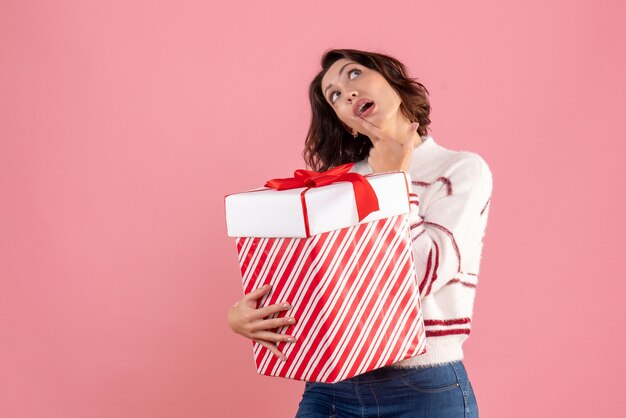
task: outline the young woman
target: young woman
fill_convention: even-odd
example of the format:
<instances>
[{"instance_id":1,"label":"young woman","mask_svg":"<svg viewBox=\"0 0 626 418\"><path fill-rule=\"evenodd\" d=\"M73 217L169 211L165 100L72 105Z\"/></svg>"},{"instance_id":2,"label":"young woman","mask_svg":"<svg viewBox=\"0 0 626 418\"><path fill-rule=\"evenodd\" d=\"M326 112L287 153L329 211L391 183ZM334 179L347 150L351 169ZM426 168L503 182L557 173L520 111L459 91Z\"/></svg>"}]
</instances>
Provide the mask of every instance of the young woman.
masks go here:
<instances>
[{"instance_id":1,"label":"young woman","mask_svg":"<svg viewBox=\"0 0 626 418\"><path fill-rule=\"evenodd\" d=\"M427 88L407 74L406 67L396 59L385 54L349 49L333 49L325 52L321 60L321 70L312 81L309 91L312 117L303 155L306 162L313 170L320 171L354 161L353 172L365 173L405 170L412 180L410 223L413 247L426 332L426 353L332 384L307 381L296 417L478 417L478 408L474 392L464 365L462 345L469 336L478 274L492 188L492 173L482 157L473 152L448 150L428 134L430 107ZM288 307L278 304L256 309L257 302L270 288L256 290L246 295L229 310L228 320L233 331L258 342L281 358L285 358L274 343L280 341L290 341L291 336L270 332L275 328L295 323L297 318L263 319Z\"/></svg>"}]
</instances>

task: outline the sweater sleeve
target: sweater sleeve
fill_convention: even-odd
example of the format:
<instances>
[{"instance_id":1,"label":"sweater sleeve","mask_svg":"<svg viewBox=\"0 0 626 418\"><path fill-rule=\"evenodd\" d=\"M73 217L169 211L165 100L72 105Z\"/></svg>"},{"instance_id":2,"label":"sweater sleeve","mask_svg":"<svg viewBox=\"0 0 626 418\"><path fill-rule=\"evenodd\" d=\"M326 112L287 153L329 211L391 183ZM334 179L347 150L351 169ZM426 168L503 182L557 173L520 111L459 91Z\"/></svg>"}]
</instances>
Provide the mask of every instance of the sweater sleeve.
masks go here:
<instances>
[{"instance_id":1,"label":"sweater sleeve","mask_svg":"<svg viewBox=\"0 0 626 418\"><path fill-rule=\"evenodd\" d=\"M420 292L422 299L434 294L453 279L463 281L463 276L477 276L490 199L492 190L492 174L486 162L477 154L472 153L453 164L443 176L436 179L420 179L412 178L411 209L411 235ZM428 189L428 198L421 201L420 195L425 194Z\"/></svg>"}]
</instances>

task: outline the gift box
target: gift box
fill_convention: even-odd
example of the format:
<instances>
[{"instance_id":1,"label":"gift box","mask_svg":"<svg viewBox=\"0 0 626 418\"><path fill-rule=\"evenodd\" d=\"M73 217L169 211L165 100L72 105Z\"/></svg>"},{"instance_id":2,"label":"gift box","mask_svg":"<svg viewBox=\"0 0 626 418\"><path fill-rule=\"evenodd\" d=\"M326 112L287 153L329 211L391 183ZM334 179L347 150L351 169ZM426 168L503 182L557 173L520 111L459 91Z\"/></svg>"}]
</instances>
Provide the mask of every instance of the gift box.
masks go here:
<instances>
[{"instance_id":1,"label":"gift box","mask_svg":"<svg viewBox=\"0 0 626 418\"><path fill-rule=\"evenodd\" d=\"M295 336L296 343L278 342L277 347L288 359L284 362L259 343L252 341L254 359L258 374L315 382L334 383L426 352L423 319L409 228L409 201L410 179L404 171L362 174L350 172L353 162L320 173L306 170L297 170L292 178L268 180L264 187L224 196L228 235L235 238L244 294L267 284L272 284L272 290L259 300L258 308L286 301L292 303L289 310L270 315L267 319L291 316L296 318L296 324L276 328L271 331Z\"/></svg>"}]
</instances>

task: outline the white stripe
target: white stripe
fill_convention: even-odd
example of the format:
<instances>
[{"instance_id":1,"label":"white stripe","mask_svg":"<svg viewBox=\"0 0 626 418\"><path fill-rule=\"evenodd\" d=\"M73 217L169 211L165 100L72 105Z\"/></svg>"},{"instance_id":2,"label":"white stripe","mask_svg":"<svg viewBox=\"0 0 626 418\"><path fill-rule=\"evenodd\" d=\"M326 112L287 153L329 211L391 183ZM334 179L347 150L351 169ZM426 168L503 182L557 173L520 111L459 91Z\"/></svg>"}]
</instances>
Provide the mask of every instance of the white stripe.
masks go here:
<instances>
[{"instance_id":1,"label":"white stripe","mask_svg":"<svg viewBox=\"0 0 626 418\"><path fill-rule=\"evenodd\" d=\"M398 270L406 265L408 256L404 255L401 259L401 262L396 263L394 270L391 275L394 279L393 281L389 280L385 288L382 289L383 296L379 298L380 302L373 310L370 314L372 318L361 331L361 336L360 340L352 349L355 354L361 352L362 347L366 340L365 336L371 333L371 329L376 320L381 314L383 306L383 301L389 298L394 285L398 282L403 283L398 290L397 296L393 299L388 311L384 315L383 320L379 326L375 331L376 335L367 350L366 354L357 368L356 374L361 374L363 370L369 367L372 357L379 349L381 344L384 342L387 331L393 320L397 319L395 312L400 299L404 297L410 285L410 280L406 280L406 277L398 277ZM348 377L347 373L357 359L357 355L353 355L351 360L343 367L338 376L342 380ZM387 345L391 344L392 340L387 340ZM400 324L399 320L396 325Z\"/></svg>"},{"instance_id":2,"label":"white stripe","mask_svg":"<svg viewBox=\"0 0 626 418\"><path fill-rule=\"evenodd\" d=\"M304 288L300 289L299 298L292 302L292 306L299 306L299 300L303 297L311 283L310 276L315 274L318 271L330 252L330 250L341 230L335 230L330 233L325 242L322 248L312 261L304 277L300 281L299 285L302 287L302 283L306 283ZM299 259L302 260L301 266L305 265L310 253L315 248L312 245L309 252L300 256ZM263 367L269 367L269 361L274 354L268 351L264 363L268 363ZM294 286L298 275L292 275L285 279L294 282L289 285ZM277 363L271 373L276 374L276 366L282 367L285 363L277 362ZM316 236L316 242L319 240L321 235ZM289 349L294 345L288 345ZM295 311L291 314L295 316ZM283 353L287 356L286 352Z\"/></svg>"},{"instance_id":3,"label":"white stripe","mask_svg":"<svg viewBox=\"0 0 626 418\"><path fill-rule=\"evenodd\" d=\"M298 246L297 240L289 239L287 247L284 252L275 269L273 271L271 267L284 242L285 238L281 238L280 246L275 247L270 256L260 272L258 274L256 280L259 284L265 282L267 277L270 277L269 283L272 284L272 292L276 292L276 286L280 280L279 280ZM264 307L269 305L268 301L271 297L270 292L268 292L259 300L259 307ZM278 313L273 314L269 317L275 317ZM281 300L280 298L274 300Z\"/></svg>"},{"instance_id":4,"label":"white stripe","mask_svg":"<svg viewBox=\"0 0 626 418\"><path fill-rule=\"evenodd\" d=\"M329 316L334 304L334 299L337 298L347 283L343 279L346 275L350 275L357 261L361 256L371 236L376 230L377 222L368 223L362 237L357 243L352 256L348 259L344 275L337 280L337 285L331 295L331 299L324 304L321 311L317 314L317 318L310 330L310 334L298 353L296 358L289 372L292 376L306 359L306 354L310 349L312 342L317 336L320 331L321 325ZM319 301L328 288L333 282L331 275L325 274L320 281L319 289L316 294L315 298L307 308L307 314L305 318L308 322L313 313L313 308L318 305ZM355 234L361 225L351 226L351 231ZM337 261L342 262L341 258L337 257Z\"/></svg>"},{"instance_id":5,"label":"white stripe","mask_svg":"<svg viewBox=\"0 0 626 418\"><path fill-rule=\"evenodd\" d=\"M343 262L343 257L346 251L351 248L355 236L361 226L357 225L350 228L345 239L340 243L338 251L333 254L333 259L329 267L318 280L318 286L316 290L314 299L306 307L304 313L304 322L310 322L312 317L316 315L316 320L310 329L307 341L295 355L292 367L288 370L289 376L294 376L297 370L306 359L306 351L319 332L321 324L323 323L326 316L324 315L333 304L333 298L337 297L337 293L331 293L331 299L326 302L321 312L317 313L313 310L318 304L322 296L327 290L329 285L333 283L332 277L337 269ZM373 225L368 225L363 233L363 237L369 237L374 230ZM368 240L362 239L357 243L359 249L365 246ZM345 282L339 281L341 289L345 286ZM293 346L289 346L289 352L293 351Z\"/></svg>"},{"instance_id":6,"label":"white stripe","mask_svg":"<svg viewBox=\"0 0 626 418\"><path fill-rule=\"evenodd\" d=\"M408 273L402 279L402 287L398 290L398 294L390 308L390 312L394 312L394 315L386 314L385 319L377 331L378 335L376 339L372 344L372 349L357 370L357 374L363 373L369 366L371 359L378 350L380 345L384 342L385 344L382 355L374 366L374 368L380 368L388 359L390 350L397 345L397 339L408 337L401 334L411 314L415 309L415 300L420 296L415 286L413 269L410 269ZM401 300L409 293L416 293L415 297L409 298L410 302L404 306L399 306ZM388 333L388 329L393 323L393 329ZM404 308L402 312L398 313L395 311ZM388 336L387 341L383 338ZM401 348L400 352L405 349Z\"/></svg>"},{"instance_id":7,"label":"white stripe","mask_svg":"<svg viewBox=\"0 0 626 418\"><path fill-rule=\"evenodd\" d=\"M294 278L299 276L301 270L306 263L306 261L309 257L310 253L316 248L317 243L320 239L321 235L318 235L308 238L297 238L290 239L297 245L292 248L295 250L299 241L302 239L308 240L298 258L294 267L292 275L285 278L286 282L283 290L280 294L278 300L284 300L285 296L290 292L296 281ZM267 350L266 354L261 364L263 365L270 361L274 354ZM259 356L262 347L259 343L255 350L255 356ZM284 269L283 269L280 276L274 274L272 278L278 277L277 281L281 280ZM286 254L285 259L290 259L294 255L290 254ZM287 263L283 263L286 269ZM291 302L293 307L295 302ZM286 327L282 327L283 331Z\"/></svg>"},{"instance_id":8,"label":"white stripe","mask_svg":"<svg viewBox=\"0 0 626 418\"><path fill-rule=\"evenodd\" d=\"M406 358L406 354L408 354L409 345L413 342L417 335L420 330L420 324L423 324L423 320L421 308L420 308L418 303L414 303L411 307L411 309L417 309L419 313L414 319L411 325L410 330L408 335L403 336L405 339L398 352L395 358L392 359L392 364L404 358ZM418 341L418 348L417 352L419 352L425 343L425 333L423 329ZM382 364L378 364L377 367L382 367ZM414 302L419 301L417 298Z\"/></svg>"},{"instance_id":9,"label":"white stripe","mask_svg":"<svg viewBox=\"0 0 626 418\"><path fill-rule=\"evenodd\" d=\"M306 376L312 375L314 369L322 359L322 355L326 352L331 340L336 336L340 329L339 325L344 319L349 312L358 291L358 287L359 279L365 275L359 272L352 288L348 288L348 293L344 300L339 300L339 292L334 291L333 298L337 300L338 308L338 314L334 317L330 327L326 332L325 338L318 346L310 359L304 372ZM369 254L366 265L369 271L375 257L384 247L383 243L388 235L388 231L392 231L393 222L393 218L388 218L385 222L380 234L374 242L373 249ZM347 281L347 277L351 274L354 269L355 263L353 262L349 273L345 269L343 275L338 279L342 284L342 290ZM328 304L331 308L327 309L329 313L336 305L334 301ZM330 362L337 358L332 358L325 361ZM325 364L321 370L325 370ZM325 320L320 322L325 322L327 318Z\"/></svg>"},{"instance_id":10,"label":"white stripe","mask_svg":"<svg viewBox=\"0 0 626 418\"><path fill-rule=\"evenodd\" d=\"M244 261L246 257L248 252L249 251L253 241L256 238L251 237L249 238L245 238L244 244L239 255L239 259L238 260L241 266L243 259Z\"/></svg>"},{"instance_id":11,"label":"white stripe","mask_svg":"<svg viewBox=\"0 0 626 418\"><path fill-rule=\"evenodd\" d=\"M261 270L253 275L254 271L247 275L246 289L249 285L249 281L252 280L259 284L264 282L262 281L265 277L269 268L273 263L278 253L278 251L282 246L285 240L284 238L277 238L269 241L272 242L272 246L267 249L266 251L262 251L262 253L269 253L265 260L261 266ZM262 306L261 302L258 306Z\"/></svg>"},{"instance_id":12,"label":"white stripe","mask_svg":"<svg viewBox=\"0 0 626 418\"><path fill-rule=\"evenodd\" d=\"M298 239L289 239L289 244L283 255L277 268L281 269L276 272L268 272L271 276L270 282L274 285L273 289L275 290L275 284L279 282L282 275L282 273L298 246ZM266 302L269 297L269 292L261 300L258 307L264 307L270 304ZM255 358L259 355L259 351L263 348L261 344L257 344L254 350ZM313 242L308 242L305 246L303 250L304 251L313 246ZM285 289L283 291L276 300L281 300ZM262 283L265 278L264 276L257 282ZM269 316L269 318L276 317L278 313ZM279 252L278 248L275 252Z\"/></svg>"},{"instance_id":13,"label":"white stripe","mask_svg":"<svg viewBox=\"0 0 626 418\"><path fill-rule=\"evenodd\" d=\"M248 266L248 268L243 278L243 283L247 286L253 271L256 269L256 266L259 261L265 247L270 240L267 238L262 238L259 242L255 251L251 257Z\"/></svg>"},{"instance_id":14,"label":"white stripe","mask_svg":"<svg viewBox=\"0 0 626 418\"><path fill-rule=\"evenodd\" d=\"M405 326L415 308L415 301L420 297L415 286L414 275L412 267L401 280L402 286L398 291L398 295L390 308L390 312L394 312L394 315L387 314L384 321L379 328L377 338L372 345L372 349L357 370L356 374L362 374L369 366L371 361L370 358L380 349L380 345L384 342L385 344L382 355L374 366L374 368L378 368L388 361L389 351L397 345L397 340L401 338L407 338L402 333ZM416 292L415 297L409 298L410 302L404 306L400 306L400 302L407 294ZM393 323L393 328L390 333L387 330ZM396 310L403 308L403 311L398 314ZM389 337L385 342L384 337L389 335ZM402 352L403 348L399 351Z\"/></svg>"},{"instance_id":15,"label":"white stripe","mask_svg":"<svg viewBox=\"0 0 626 418\"><path fill-rule=\"evenodd\" d=\"M335 350L337 354L330 370L320 375L324 379L328 379L328 376L339 360L344 360L340 357L346 349L350 347L350 352L344 362L338 376L341 380L346 377L342 377L352 365L356 359L374 322L383 306L381 301L389 298L389 294L394 285L398 280L397 270L401 267L401 263L395 263L393 269L382 288L379 283L383 280L383 274L393 259L393 255L397 252L397 248L402 241L402 237L398 234L395 234L390 245L386 250L384 259L377 267L376 274L369 287L366 292L365 301L360 302L354 316L359 315L359 320L352 322L352 325L347 328L349 335L342 340ZM376 297L374 306L370 312L365 312L365 306L375 297ZM348 346L348 340L352 338L358 331L355 346ZM362 315L369 316L362 328L356 326L362 321ZM371 291L371 297L366 295Z\"/></svg>"},{"instance_id":16,"label":"white stripe","mask_svg":"<svg viewBox=\"0 0 626 418\"><path fill-rule=\"evenodd\" d=\"M322 355L326 352L331 340L335 337L340 330L340 324L344 322L345 317L350 313L354 318L358 312L351 312L351 308L355 305L354 301L361 287L360 284L368 274L372 267L378 269L389 256L388 252L383 253L383 259L379 265L374 265L374 260L381 251L385 249L385 241L392 231L396 219L392 217L386 219L383 227L375 241L372 250L369 254L364 267L357 274L353 287L349 288L347 297L342 301L337 301L340 303L338 313L333 320L330 328L327 332L327 337L315 351L306 369L305 373L309 375L322 359ZM365 290L365 295L361 300L362 306L368 303L379 280L380 273L376 274L377 270L375 269L371 284ZM353 333L353 329L356 325L355 322L351 322L347 329L342 331L342 339L341 344L337 347L340 349L342 344L345 344L346 339ZM331 368L339 361L343 350L339 350L334 357L326 360L327 362L331 362ZM322 373L327 370L328 364L322 365ZM345 277L349 274L344 273L340 279L343 283ZM359 311L364 308L359 307Z\"/></svg>"},{"instance_id":17,"label":"white stripe","mask_svg":"<svg viewBox=\"0 0 626 418\"><path fill-rule=\"evenodd\" d=\"M422 354L425 347L425 343L426 339L425 335L425 331L423 327L423 322L420 322L421 318L421 314L420 317L416 318L412 325L411 330L410 339L407 339L408 342L412 342L416 338L418 338L418 344L412 352L401 355L400 354L393 359L393 363ZM416 336L419 332L419 337ZM406 354L409 354L408 358Z\"/></svg>"},{"instance_id":18,"label":"white stripe","mask_svg":"<svg viewBox=\"0 0 626 418\"><path fill-rule=\"evenodd\" d=\"M302 274L301 271L307 263L310 254L315 248L321 237L321 235L317 235L309 238L300 255L297 256L290 254L286 261L290 261L293 257L297 257L296 262L289 276L284 278L285 284L277 299L278 300L286 300L288 296L292 291L294 286L302 285L297 278ZM286 268L289 263L285 262L284 266L276 276L280 278L284 277ZM291 325L283 325L277 329L276 333L283 333ZM278 317L281 313L279 311L271 316L274 317ZM302 290L306 290L308 286L307 287L303 287L297 292L302 292ZM290 301L292 305L294 305L293 301ZM289 315L292 316L293 312Z\"/></svg>"},{"instance_id":19,"label":"white stripe","mask_svg":"<svg viewBox=\"0 0 626 418\"><path fill-rule=\"evenodd\" d=\"M316 246L312 246L306 254L299 256L299 265L297 270L287 278L289 285L289 290L298 285L299 289L296 298L291 305L295 307L300 306L300 302L314 281L309 278L318 271L325 260L330 253L330 250L336 241L341 230L335 230L327 236L326 240L321 249L317 248L320 251L315 255L313 260L308 260L311 252ZM270 374L278 374L286 364L282 362L276 362ZM302 278L302 269L306 264L310 261L310 265ZM287 356L289 351L293 348L293 345L286 345L287 350L282 352ZM319 241L322 235L315 235L316 239L315 242ZM284 331L289 325L280 328L279 332ZM267 353L267 359L270 360L272 356L271 353ZM297 317L296 310L289 315ZM294 328L294 336L298 338ZM270 367L268 362L266 367Z\"/></svg>"}]
</instances>

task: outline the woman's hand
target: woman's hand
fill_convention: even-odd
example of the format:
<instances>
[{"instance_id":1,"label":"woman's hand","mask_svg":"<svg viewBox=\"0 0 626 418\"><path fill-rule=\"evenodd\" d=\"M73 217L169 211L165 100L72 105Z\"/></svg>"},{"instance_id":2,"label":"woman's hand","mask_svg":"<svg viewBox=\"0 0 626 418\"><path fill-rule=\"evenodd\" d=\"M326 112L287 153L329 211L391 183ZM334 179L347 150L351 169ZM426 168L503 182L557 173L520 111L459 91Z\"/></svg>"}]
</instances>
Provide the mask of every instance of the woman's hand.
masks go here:
<instances>
[{"instance_id":1,"label":"woman's hand","mask_svg":"<svg viewBox=\"0 0 626 418\"><path fill-rule=\"evenodd\" d=\"M372 140L373 147L370 151L368 163L372 168L374 172L395 171L408 171L411 161L412 152L418 135L416 131L420 123L416 122L410 124L408 130L399 138L394 138L371 123L363 118L356 116L352 116L353 121L357 124L359 132L365 133Z\"/></svg>"},{"instance_id":2,"label":"woman's hand","mask_svg":"<svg viewBox=\"0 0 626 418\"><path fill-rule=\"evenodd\" d=\"M272 285L266 285L247 294L231 308L228 313L228 322L231 328L234 332L257 342L267 348L277 356L283 360L287 360L283 353L278 350L275 343L280 341L295 342L295 337L268 331L285 325L291 325L295 323L295 317L262 319L274 313L290 309L291 305L276 304L257 309L257 300L267 293L270 289ZM293 322L288 321L293 318Z\"/></svg>"}]
</instances>

